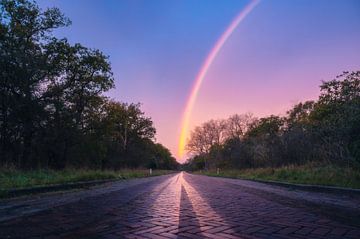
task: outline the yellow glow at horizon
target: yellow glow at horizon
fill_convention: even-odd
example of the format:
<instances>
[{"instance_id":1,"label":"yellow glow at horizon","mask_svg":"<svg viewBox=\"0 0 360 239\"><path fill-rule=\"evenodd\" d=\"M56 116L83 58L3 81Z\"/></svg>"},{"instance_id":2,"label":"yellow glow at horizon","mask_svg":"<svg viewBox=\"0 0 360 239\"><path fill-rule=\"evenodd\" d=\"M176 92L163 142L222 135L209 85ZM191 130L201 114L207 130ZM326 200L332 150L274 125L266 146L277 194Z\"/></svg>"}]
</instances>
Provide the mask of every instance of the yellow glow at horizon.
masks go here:
<instances>
[{"instance_id":1,"label":"yellow glow at horizon","mask_svg":"<svg viewBox=\"0 0 360 239\"><path fill-rule=\"evenodd\" d=\"M261 0L252 0L237 16L218 40L210 52L200 70L196 78L189 97L184 111L181 125L181 129L178 146L178 157L183 158L185 154L185 149L189 135L189 126L191 114L194 106L195 101L202 83L212 63L223 46L227 40L231 35L240 23L253 9L259 2Z\"/></svg>"}]
</instances>

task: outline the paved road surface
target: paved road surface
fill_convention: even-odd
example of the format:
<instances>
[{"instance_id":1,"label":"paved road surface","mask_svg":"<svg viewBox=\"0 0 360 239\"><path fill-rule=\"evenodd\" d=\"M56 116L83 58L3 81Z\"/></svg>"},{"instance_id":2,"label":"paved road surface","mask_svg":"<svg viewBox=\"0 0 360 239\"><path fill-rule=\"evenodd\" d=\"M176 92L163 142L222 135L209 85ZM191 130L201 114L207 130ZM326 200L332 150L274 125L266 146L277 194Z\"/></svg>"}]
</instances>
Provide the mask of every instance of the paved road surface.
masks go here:
<instances>
[{"instance_id":1,"label":"paved road surface","mask_svg":"<svg viewBox=\"0 0 360 239\"><path fill-rule=\"evenodd\" d=\"M324 238L360 238L360 199L356 196L337 195L294 191L290 191L286 188L241 180L225 179L179 173L164 176L114 183L94 189L78 192L50 195L40 198L21 199L0 201L0 238L162 238Z\"/></svg>"}]
</instances>

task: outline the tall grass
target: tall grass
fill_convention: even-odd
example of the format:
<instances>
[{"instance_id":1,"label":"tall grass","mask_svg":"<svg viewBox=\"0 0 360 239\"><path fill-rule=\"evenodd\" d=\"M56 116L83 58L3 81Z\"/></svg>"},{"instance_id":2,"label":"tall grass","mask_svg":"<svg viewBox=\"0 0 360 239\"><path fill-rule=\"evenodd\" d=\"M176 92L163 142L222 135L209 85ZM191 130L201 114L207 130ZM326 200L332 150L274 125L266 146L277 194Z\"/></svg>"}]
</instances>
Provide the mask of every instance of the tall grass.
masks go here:
<instances>
[{"instance_id":1,"label":"tall grass","mask_svg":"<svg viewBox=\"0 0 360 239\"><path fill-rule=\"evenodd\" d=\"M99 170L81 170L69 169L60 171L48 170L24 171L17 170L13 169L0 169L0 189L5 190L15 188L23 188L56 184L60 184L84 181L100 180L111 179L125 179L161 175L166 174L172 172L168 170L154 170L151 176L148 169L125 169L116 171L108 170L103 171Z\"/></svg>"},{"instance_id":2,"label":"tall grass","mask_svg":"<svg viewBox=\"0 0 360 239\"><path fill-rule=\"evenodd\" d=\"M304 184L336 186L354 188L360 188L360 171L352 168L340 167L333 165L325 165L308 164L301 166L287 166L276 168L262 168L238 170L221 170L218 176L216 171L200 172L210 176L215 176L237 178L247 179L264 180L268 180L284 182Z\"/></svg>"}]
</instances>

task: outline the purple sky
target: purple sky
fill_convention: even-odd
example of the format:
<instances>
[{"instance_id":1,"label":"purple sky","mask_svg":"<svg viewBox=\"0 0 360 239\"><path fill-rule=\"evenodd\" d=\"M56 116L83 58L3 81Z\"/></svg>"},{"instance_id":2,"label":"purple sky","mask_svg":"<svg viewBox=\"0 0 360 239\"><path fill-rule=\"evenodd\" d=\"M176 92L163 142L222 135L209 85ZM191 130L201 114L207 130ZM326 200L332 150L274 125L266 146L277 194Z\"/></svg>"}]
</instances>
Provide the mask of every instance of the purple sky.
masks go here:
<instances>
[{"instance_id":1,"label":"purple sky","mask_svg":"<svg viewBox=\"0 0 360 239\"><path fill-rule=\"evenodd\" d=\"M209 119L225 118L232 114L251 112L258 116L273 114L283 114L295 103L317 97L321 80L330 80L344 70L360 70L360 0L278 0L274 1L263 0L243 21L226 43L213 63L200 90L191 119L191 128ZM72 43L79 42L86 46L99 49L109 55L116 80L116 89L112 90L108 95L120 101L144 103L142 109L152 118L158 131L157 140L169 148L176 155L182 114L194 80L205 58L217 40L233 19L247 4L247 0L208 1L128 0L76 0L39 0L40 7L57 6L74 22L71 27L57 31L56 36L67 37Z\"/></svg>"}]
</instances>

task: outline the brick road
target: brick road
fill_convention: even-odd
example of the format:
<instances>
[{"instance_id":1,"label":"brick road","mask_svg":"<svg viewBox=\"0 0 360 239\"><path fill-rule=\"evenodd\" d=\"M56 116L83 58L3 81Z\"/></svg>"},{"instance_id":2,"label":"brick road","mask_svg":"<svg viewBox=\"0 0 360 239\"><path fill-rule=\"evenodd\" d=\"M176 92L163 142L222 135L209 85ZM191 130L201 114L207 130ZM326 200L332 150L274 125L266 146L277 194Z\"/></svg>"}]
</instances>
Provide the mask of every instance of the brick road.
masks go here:
<instances>
[{"instance_id":1,"label":"brick road","mask_svg":"<svg viewBox=\"0 0 360 239\"><path fill-rule=\"evenodd\" d=\"M337 196L304 192L293 192L282 188L240 180L223 179L192 175L185 173L180 173L172 175L115 183L107 188L94 189L87 192L65 194L60 201L59 196L53 195L41 199L0 201L0 238L225 238L360 238L360 228L357 219L359 215L359 198L347 198L343 195ZM322 206L333 203L339 206L340 210L330 210L330 206L316 207L314 203L303 203L308 200L321 201ZM341 216L341 200L350 211Z\"/></svg>"}]
</instances>

